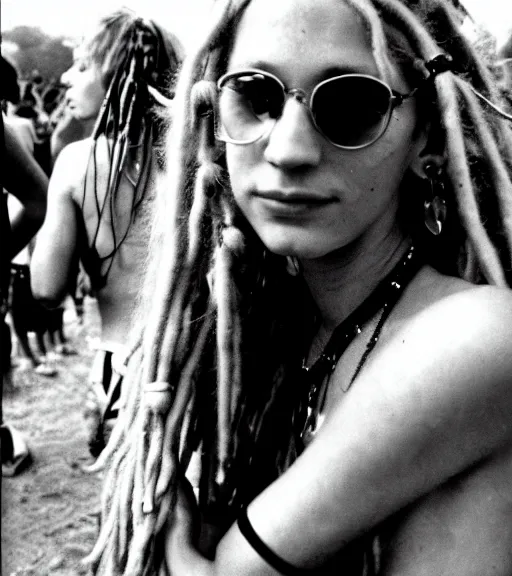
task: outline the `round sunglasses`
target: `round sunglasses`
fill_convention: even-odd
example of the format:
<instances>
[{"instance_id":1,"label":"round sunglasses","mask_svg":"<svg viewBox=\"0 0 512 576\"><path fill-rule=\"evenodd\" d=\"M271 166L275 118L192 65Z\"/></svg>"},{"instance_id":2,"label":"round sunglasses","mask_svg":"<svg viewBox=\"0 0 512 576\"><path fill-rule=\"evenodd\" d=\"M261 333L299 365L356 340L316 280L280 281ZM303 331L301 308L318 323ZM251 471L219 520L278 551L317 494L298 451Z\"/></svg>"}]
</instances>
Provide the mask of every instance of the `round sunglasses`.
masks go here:
<instances>
[{"instance_id":1,"label":"round sunglasses","mask_svg":"<svg viewBox=\"0 0 512 576\"><path fill-rule=\"evenodd\" d=\"M379 139L387 129L394 109L416 93L417 87L406 95L396 92L380 79L364 74L345 74L327 79L315 85L308 102L306 92L299 88L287 89L281 80L272 74L258 69L246 69L225 74L218 80L220 128L217 137L222 141L242 145L252 144L269 133L282 114L287 98L292 97L297 101L307 107L314 126L332 145L344 149L359 149L369 146Z\"/></svg>"}]
</instances>

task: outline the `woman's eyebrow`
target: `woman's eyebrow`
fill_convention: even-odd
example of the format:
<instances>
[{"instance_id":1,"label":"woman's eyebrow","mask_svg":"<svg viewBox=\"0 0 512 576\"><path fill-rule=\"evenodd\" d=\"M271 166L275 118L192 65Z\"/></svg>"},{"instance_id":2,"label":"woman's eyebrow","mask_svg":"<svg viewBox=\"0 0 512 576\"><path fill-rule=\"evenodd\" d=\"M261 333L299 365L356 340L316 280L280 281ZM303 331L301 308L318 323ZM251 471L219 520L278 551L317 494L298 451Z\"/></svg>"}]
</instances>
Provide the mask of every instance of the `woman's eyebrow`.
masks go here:
<instances>
[{"instance_id":1,"label":"woman's eyebrow","mask_svg":"<svg viewBox=\"0 0 512 576\"><path fill-rule=\"evenodd\" d=\"M271 65L273 64L260 60L255 60L257 61L243 62L234 66L229 66L229 70L240 70L240 71L252 69L256 69L271 73L279 77L279 66Z\"/></svg>"},{"instance_id":2,"label":"woman's eyebrow","mask_svg":"<svg viewBox=\"0 0 512 576\"><path fill-rule=\"evenodd\" d=\"M367 65L358 65L347 64L343 65L337 65L329 67L321 71L319 77L321 80L343 75L352 74L360 74L375 75L375 71L374 68Z\"/></svg>"},{"instance_id":3,"label":"woman's eyebrow","mask_svg":"<svg viewBox=\"0 0 512 576\"><path fill-rule=\"evenodd\" d=\"M375 66L365 63L345 63L340 65L334 64L320 69L314 74L313 79L315 83L338 76L350 74L364 74L376 76ZM283 74L283 69L278 65L261 60L244 62L239 65L229 67L233 70L258 69L272 74L284 81Z\"/></svg>"}]
</instances>

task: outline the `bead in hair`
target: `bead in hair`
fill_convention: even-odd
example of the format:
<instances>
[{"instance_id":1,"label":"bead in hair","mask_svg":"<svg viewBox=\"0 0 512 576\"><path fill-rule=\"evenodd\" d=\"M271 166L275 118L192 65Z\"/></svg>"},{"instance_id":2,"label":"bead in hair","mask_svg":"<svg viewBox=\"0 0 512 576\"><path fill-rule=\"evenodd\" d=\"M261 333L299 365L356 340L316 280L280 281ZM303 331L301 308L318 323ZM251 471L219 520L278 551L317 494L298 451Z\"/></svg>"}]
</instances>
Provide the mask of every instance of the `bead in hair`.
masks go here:
<instances>
[{"instance_id":1,"label":"bead in hair","mask_svg":"<svg viewBox=\"0 0 512 576\"><path fill-rule=\"evenodd\" d=\"M232 253L239 254L243 252L245 242L244 237L242 233L239 229L234 226L228 226L222 230L222 242Z\"/></svg>"},{"instance_id":2,"label":"bead in hair","mask_svg":"<svg viewBox=\"0 0 512 576\"><path fill-rule=\"evenodd\" d=\"M171 394L172 388L168 382L158 382L158 381L144 385L144 402L147 410L155 415L166 415L169 410L171 403Z\"/></svg>"},{"instance_id":3,"label":"bead in hair","mask_svg":"<svg viewBox=\"0 0 512 576\"><path fill-rule=\"evenodd\" d=\"M428 61L424 64L429 73L428 79L432 79L436 76L444 72L453 70L453 59L449 55L443 54L439 54L433 58Z\"/></svg>"}]
</instances>

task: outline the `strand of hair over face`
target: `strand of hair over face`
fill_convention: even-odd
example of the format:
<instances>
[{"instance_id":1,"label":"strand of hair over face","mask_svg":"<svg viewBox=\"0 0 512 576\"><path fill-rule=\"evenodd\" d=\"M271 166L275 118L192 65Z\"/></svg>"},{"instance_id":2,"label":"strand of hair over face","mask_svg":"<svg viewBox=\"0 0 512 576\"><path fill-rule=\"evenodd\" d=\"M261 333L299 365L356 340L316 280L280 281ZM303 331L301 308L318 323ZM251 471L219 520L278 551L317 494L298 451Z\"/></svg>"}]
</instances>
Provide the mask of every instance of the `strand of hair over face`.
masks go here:
<instances>
[{"instance_id":1,"label":"strand of hair over face","mask_svg":"<svg viewBox=\"0 0 512 576\"><path fill-rule=\"evenodd\" d=\"M222 161L224 152L214 136L214 115L217 100L215 81L225 71L227 51L239 16L249 1L216 3L210 31L199 48L186 60L179 80L174 105L166 193L156 209L159 222L153 239L154 256L146 282L152 303L137 335L127 365L127 374L122 399L124 416L118 420L110 441L97 466L108 466L102 502L102 529L89 559L95 574L115 575L154 574L165 571L158 554L156 539L174 506L177 482L200 440L207 455L212 451L213 468L205 464L201 477L215 487L228 485L232 493L230 465L256 445L283 383L284 362L277 372L257 403L242 385L243 361L244 321L241 311L247 295L237 289L236 274L247 253L249 240L237 227L232 197ZM448 182L467 238L459 256L461 275L471 280L483 275L489 284L505 284L504 257L496 251L494 239L485 225L487 217L471 167L471 157L478 154L491 174L486 192L495 198L511 253L509 152L512 148L510 134L504 123L488 113L471 91L467 80L446 72L435 78L436 112L445 134ZM492 84L470 45L463 40L445 2L402 3L398 0L348 0L367 25L379 70L384 78L391 63L386 34L381 18L401 32L412 47L411 59L427 62L441 52L427 15L435 12L453 31L472 66L472 82L489 96L495 94ZM216 375L216 389L207 388L210 373ZM249 440L241 434L242 423ZM211 411L216 416L210 424Z\"/></svg>"}]
</instances>

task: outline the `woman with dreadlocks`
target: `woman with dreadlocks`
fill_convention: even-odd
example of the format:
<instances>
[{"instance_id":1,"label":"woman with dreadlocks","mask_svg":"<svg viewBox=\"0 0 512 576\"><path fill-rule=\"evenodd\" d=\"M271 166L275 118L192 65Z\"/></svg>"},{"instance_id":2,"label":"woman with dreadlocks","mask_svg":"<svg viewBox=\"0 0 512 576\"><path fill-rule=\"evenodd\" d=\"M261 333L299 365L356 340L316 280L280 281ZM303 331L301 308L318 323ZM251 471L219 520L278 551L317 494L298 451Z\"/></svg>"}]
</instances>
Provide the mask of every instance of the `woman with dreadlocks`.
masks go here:
<instances>
[{"instance_id":1,"label":"woman with dreadlocks","mask_svg":"<svg viewBox=\"0 0 512 576\"><path fill-rule=\"evenodd\" d=\"M126 413L96 465L107 466L100 536L88 559L96 574L234 576L290 574L504 576L512 574L512 294L509 287L512 252L512 132L500 109L497 89L469 43L460 35L456 9L445 0L235 0L216 3L209 33L184 63L177 89L170 140L166 204L159 207L148 284L152 302L143 306L141 328L132 339L122 400ZM187 481L197 452L201 466L193 490Z\"/></svg>"},{"instance_id":2,"label":"woman with dreadlocks","mask_svg":"<svg viewBox=\"0 0 512 576\"><path fill-rule=\"evenodd\" d=\"M131 313L137 297L148 245L147 225L149 205L153 196L154 181L163 163L158 151L164 115L156 109L171 101L173 75L177 72L181 50L176 38L128 10L121 10L103 19L97 32L83 47L79 58L66 76L69 87L67 94L68 106L78 118L96 122L91 138L69 145L60 155L50 182L48 211L32 260L32 285L35 296L53 306L63 299L76 278L78 262L81 261L97 298L101 322L101 339L91 373L91 388L86 414L91 428L90 451L96 457L103 447L109 426L103 425L117 416L121 379L112 369L112 355L123 348L131 321Z\"/></svg>"}]
</instances>

